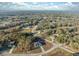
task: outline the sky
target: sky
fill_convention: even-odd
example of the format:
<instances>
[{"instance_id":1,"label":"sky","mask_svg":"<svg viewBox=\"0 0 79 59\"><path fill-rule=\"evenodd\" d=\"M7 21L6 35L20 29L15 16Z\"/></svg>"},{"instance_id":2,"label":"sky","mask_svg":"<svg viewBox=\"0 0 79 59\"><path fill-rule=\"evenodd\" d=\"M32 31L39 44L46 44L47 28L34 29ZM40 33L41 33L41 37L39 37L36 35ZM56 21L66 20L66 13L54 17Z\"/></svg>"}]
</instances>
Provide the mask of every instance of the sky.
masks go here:
<instances>
[{"instance_id":1,"label":"sky","mask_svg":"<svg viewBox=\"0 0 79 59\"><path fill-rule=\"evenodd\" d=\"M63 10L63 11L67 10L78 11L79 9L79 2L0 2L0 10Z\"/></svg>"}]
</instances>

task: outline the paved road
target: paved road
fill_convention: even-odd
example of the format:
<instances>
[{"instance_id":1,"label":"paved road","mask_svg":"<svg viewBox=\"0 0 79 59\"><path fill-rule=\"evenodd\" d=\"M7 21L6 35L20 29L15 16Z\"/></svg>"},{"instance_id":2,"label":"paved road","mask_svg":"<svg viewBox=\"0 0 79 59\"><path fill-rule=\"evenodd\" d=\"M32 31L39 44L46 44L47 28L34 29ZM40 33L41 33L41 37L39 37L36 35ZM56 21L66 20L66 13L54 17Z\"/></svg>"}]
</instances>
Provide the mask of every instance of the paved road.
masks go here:
<instances>
[{"instance_id":1,"label":"paved road","mask_svg":"<svg viewBox=\"0 0 79 59\"><path fill-rule=\"evenodd\" d=\"M11 54L15 48L15 46L14 46L10 49L9 54Z\"/></svg>"},{"instance_id":2,"label":"paved road","mask_svg":"<svg viewBox=\"0 0 79 59\"><path fill-rule=\"evenodd\" d=\"M47 42L52 43L55 47L52 47L54 50L56 46L58 48L59 48L63 49L71 53L75 53L75 52L69 49L63 44L58 44L53 42L53 43L47 40L46 39ZM52 37L51 36L51 38L52 38ZM53 39L54 39L54 38L53 37ZM48 49L48 51L49 51L49 50Z\"/></svg>"},{"instance_id":3,"label":"paved road","mask_svg":"<svg viewBox=\"0 0 79 59\"><path fill-rule=\"evenodd\" d=\"M44 46L40 46L42 52L45 52L44 48L42 47Z\"/></svg>"},{"instance_id":4,"label":"paved road","mask_svg":"<svg viewBox=\"0 0 79 59\"><path fill-rule=\"evenodd\" d=\"M70 50L69 49L64 47L60 47L60 48L65 50L66 51L70 52L71 53L76 53L74 51Z\"/></svg>"}]
</instances>

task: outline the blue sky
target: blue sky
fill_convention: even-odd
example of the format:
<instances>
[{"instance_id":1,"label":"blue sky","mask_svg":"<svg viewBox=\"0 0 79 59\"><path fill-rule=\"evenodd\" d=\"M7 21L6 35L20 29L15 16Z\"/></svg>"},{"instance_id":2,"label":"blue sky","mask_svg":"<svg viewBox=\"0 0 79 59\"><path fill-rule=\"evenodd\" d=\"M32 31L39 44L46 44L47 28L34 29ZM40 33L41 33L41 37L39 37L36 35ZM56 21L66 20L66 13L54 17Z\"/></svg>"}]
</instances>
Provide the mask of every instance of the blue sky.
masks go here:
<instances>
[{"instance_id":1,"label":"blue sky","mask_svg":"<svg viewBox=\"0 0 79 59\"><path fill-rule=\"evenodd\" d=\"M71 10L78 11L79 7L79 2L0 2L0 10Z\"/></svg>"}]
</instances>

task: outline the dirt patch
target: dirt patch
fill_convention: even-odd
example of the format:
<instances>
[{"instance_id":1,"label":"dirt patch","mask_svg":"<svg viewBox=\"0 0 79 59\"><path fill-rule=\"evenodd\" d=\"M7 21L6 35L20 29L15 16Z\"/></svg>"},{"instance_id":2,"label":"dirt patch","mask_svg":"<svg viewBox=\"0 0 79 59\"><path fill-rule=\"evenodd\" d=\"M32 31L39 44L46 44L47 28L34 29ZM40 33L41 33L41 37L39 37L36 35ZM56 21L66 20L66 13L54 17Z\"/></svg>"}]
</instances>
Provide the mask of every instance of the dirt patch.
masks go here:
<instances>
[{"instance_id":1,"label":"dirt patch","mask_svg":"<svg viewBox=\"0 0 79 59\"><path fill-rule=\"evenodd\" d=\"M46 50L45 51L51 48L52 48L53 45L50 43L46 42L46 43L47 44L42 47Z\"/></svg>"}]
</instances>

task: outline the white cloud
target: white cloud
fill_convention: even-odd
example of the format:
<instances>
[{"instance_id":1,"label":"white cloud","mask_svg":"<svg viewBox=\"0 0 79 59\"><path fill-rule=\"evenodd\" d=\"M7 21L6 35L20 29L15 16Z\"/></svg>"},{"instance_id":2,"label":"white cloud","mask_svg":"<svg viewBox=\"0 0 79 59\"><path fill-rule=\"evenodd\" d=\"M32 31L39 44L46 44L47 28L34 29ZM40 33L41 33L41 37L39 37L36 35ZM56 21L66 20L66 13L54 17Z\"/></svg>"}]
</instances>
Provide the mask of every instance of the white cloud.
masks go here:
<instances>
[{"instance_id":1,"label":"white cloud","mask_svg":"<svg viewBox=\"0 0 79 59\"><path fill-rule=\"evenodd\" d=\"M71 3L73 2L68 2L63 5L68 6L73 6L75 5Z\"/></svg>"},{"instance_id":2,"label":"white cloud","mask_svg":"<svg viewBox=\"0 0 79 59\"><path fill-rule=\"evenodd\" d=\"M14 4L23 6L27 5L27 3L21 2L11 2Z\"/></svg>"},{"instance_id":3,"label":"white cloud","mask_svg":"<svg viewBox=\"0 0 79 59\"><path fill-rule=\"evenodd\" d=\"M40 6L32 6L31 9L34 10L63 10L64 8L60 6L55 5L53 6L48 5L50 6L44 6L38 5Z\"/></svg>"},{"instance_id":4,"label":"white cloud","mask_svg":"<svg viewBox=\"0 0 79 59\"><path fill-rule=\"evenodd\" d=\"M77 8L77 6L71 2L69 2L62 4L63 3L58 4L50 3L51 4L47 3L41 3L33 2L29 3L21 2L12 2L12 4L10 4L9 3L8 8L12 8L10 9L14 8L13 9L26 10L68 10L73 8ZM4 5L6 6L8 5ZM4 6L3 8L5 8ZM6 8L7 8L7 7L6 7Z\"/></svg>"},{"instance_id":5,"label":"white cloud","mask_svg":"<svg viewBox=\"0 0 79 59\"><path fill-rule=\"evenodd\" d=\"M52 6L58 9L60 7L58 6Z\"/></svg>"},{"instance_id":6,"label":"white cloud","mask_svg":"<svg viewBox=\"0 0 79 59\"><path fill-rule=\"evenodd\" d=\"M33 2L33 4L39 4L37 2Z\"/></svg>"}]
</instances>

